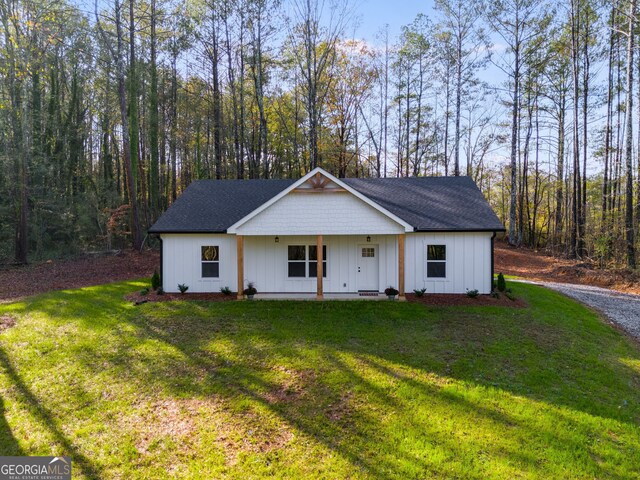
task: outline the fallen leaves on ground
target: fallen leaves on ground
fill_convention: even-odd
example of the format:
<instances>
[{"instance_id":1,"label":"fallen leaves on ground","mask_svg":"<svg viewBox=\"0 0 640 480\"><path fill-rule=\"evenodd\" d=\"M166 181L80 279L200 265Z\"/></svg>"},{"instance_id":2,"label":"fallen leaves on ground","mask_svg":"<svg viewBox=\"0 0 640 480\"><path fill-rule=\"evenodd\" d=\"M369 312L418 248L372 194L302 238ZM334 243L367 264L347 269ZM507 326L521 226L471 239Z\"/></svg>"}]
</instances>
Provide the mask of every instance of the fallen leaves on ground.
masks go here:
<instances>
[{"instance_id":1,"label":"fallen leaves on ground","mask_svg":"<svg viewBox=\"0 0 640 480\"><path fill-rule=\"evenodd\" d=\"M87 255L71 259L57 260L49 260L45 262L23 266L0 267L0 303L14 301L22 297L28 296L53 290L79 288L113 282L151 276L154 270L159 267L159 251L146 250L141 253L130 251L122 251L117 254Z\"/></svg>"},{"instance_id":2,"label":"fallen leaves on ground","mask_svg":"<svg viewBox=\"0 0 640 480\"><path fill-rule=\"evenodd\" d=\"M524 248L511 247L501 242L495 242L495 272L539 281L575 284L585 284L607 288L630 293L640 294L640 274L625 269L600 269L591 263L552 256L546 253Z\"/></svg>"}]
</instances>

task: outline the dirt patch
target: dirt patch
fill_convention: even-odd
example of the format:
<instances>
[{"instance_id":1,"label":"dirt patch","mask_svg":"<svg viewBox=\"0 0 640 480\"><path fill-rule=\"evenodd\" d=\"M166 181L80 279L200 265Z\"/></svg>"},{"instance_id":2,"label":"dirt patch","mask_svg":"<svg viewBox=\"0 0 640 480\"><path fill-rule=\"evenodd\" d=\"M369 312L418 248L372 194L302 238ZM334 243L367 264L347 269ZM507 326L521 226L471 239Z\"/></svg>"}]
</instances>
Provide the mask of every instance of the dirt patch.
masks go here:
<instances>
[{"instance_id":1,"label":"dirt patch","mask_svg":"<svg viewBox=\"0 0 640 480\"><path fill-rule=\"evenodd\" d=\"M511 247L501 242L496 242L494 254L495 262L495 272L540 281L576 284L585 284L618 290L623 292L640 294L640 274L624 269L617 269L605 270L597 268L592 262L578 261L552 256L545 253L524 248Z\"/></svg>"},{"instance_id":2,"label":"dirt patch","mask_svg":"<svg viewBox=\"0 0 640 480\"><path fill-rule=\"evenodd\" d=\"M353 413L354 409L352 405L353 393L349 391L342 394L338 400L327 407L325 414L330 421L340 423L344 423L345 420L349 420Z\"/></svg>"},{"instance_id":3,"label":"dirt patch","mask_svg":"<svg viewBox=\"0 0 640 480\"><path fill-rule=\"evenodd\" d=\"M220 293L188 293L183 294L177 293L167 293L160 295L154 292L143 295L139 292L135 292L125 296L125 299L134 303L139 304L150 302L179 301L179 300L196 301L222 302L227 301L232 301L236 299L236 295L227 295Z\"/></svg>"},{"instance_id":4,"label":"dirt patch","mask_svg":"<svg viewBox=\"0 0 640 480\"><path fill-rule=\"evenodd\" d=\"M242 452L257 453L264 453L283 448L287 443L293 439L293 432L284 424L278 421L274 422L268 421L261 415L254 412L248 412L235 415L236 421L234 438L229 438L226 431L217 439L225 443L226 457L233 463L235 463L238 453Z\"/></svg>"},{"instance_id":5,"label":"dirt patch","mask_svg":"<svg viewBox=\"0 0 640 480\"><path fill-rule=\"evenodd\" d=\"M133 419L138 436L135 443L136 449L142 454L148 453L150 446L168 436L177 443L182 445L195 431L195 419L203 407L211 407L206 402L199 400L166 400L152 403L149 414L142 417L137 417Z\"/></svg>"},{"instance_id":6,"label":"dirt patch","mask_svg":"<svg viewBox=\"0 0 640 480\"><path fill-rule=\"evenodd\" d=\"M517 298L512 300L501 293L497 299L489 295L480 295L474 298L469 297L465 294L433 294L427 293L421 297L411 294L406 295L407 301L415 303L419 303L430 306L493 306L517 308L523 308L528 306L524 300Z\"/></svg>"},{"instance_id":7,"label":"dirt patch","mask_svg":"<svg viewBox=\"0 0 640 480\"><path fill-rule=\"evenodd\" d=\"M217 441L221 446L229 463L236 463L238 455L243 452L267 452L284 447L293 437L293 433L283 423L269 421L252 409L242 412L231 411L229 402L219 397L214 396L208 398L168 399L150 402L137 413L124 418L121 427L125 430L135 432L135 448L143 455L150 454L169 439L182 451L191 452L199 441L199 431L217 429Z\"/></svg>"},{"instance_id":8,"label":"dirt patch","mask_svg":"<svg viewBox=\"0 0 640 480\"><path fill-rule=\"evenodd\" d=\"M79 288L113 282L151 276L154 270L159 267L159 252L148 250L141 253L130 251L122 251L117 254L95 255L86 255L72 259L60 260L51 260L36 264L21 266L0 267L0 303L6 303L27 296L54 290Z\"/></svg>"},{"instance_id":9,"label":"dirt patch","mask_svg":"<svg viewBox=\"0 0 640 480\"><path fill-rule=\"evenodd\" d=\"M13 315L3 314L5 315L0 315L0 333L16 325L17 322L15 317L11 316Z\"/></svg>"},{"instance_id":10,"label":"dirt patch","mask_svg":"<svg viewBox=\"0 0 640 480\"><path fill-rule=\"evenodd\" d=\"M269 391L265 396L265 400L271 404L284 404L297 402L303 398L308 391L310 385L314 383L316 378L316 372L313 370L306 370L298 371L276 366L276 370L284 373L285 377L283 381Z\"/></svg>"}]
</instances>

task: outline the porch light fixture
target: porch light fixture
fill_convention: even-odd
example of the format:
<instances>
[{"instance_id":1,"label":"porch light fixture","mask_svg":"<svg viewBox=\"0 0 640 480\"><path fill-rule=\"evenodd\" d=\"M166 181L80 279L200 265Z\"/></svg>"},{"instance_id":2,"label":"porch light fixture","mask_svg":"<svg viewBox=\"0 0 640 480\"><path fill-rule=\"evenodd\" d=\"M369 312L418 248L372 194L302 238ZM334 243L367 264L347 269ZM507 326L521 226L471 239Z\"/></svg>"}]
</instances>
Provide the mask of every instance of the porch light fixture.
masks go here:
<instances>
[{"instance_id":1,"label":"porch light fixture","mask_svg":"<svg viewBox=\"0 0 640 480\"><path fill-rule=\"evenodd\" d=\"M371 238L372 237L368 236L366 238L367 243L370 243L371 242Z\"/></svg>"},{"instance_id":2,"label":"porch light fixture","mask_svg":"<svg viewBox=\"0 0 640 480\"><path fill-rule=\"evenodd\" d=\"M275 240L275 243L279 243L279 236L276 236L274 240Z\"/></svg>"}]
</instances>

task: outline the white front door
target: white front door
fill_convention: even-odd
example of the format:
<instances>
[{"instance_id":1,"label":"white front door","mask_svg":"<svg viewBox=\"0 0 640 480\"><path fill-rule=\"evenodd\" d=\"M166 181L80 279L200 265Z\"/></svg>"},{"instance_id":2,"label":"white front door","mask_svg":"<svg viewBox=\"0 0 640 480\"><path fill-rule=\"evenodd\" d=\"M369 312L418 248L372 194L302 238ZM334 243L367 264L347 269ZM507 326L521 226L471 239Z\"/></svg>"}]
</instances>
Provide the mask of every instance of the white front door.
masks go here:
<instances>
[{"instance_id":1,"label":"white front door","mask_svg":"<svg viewBox=\"0 0 640 480\"><path fill-rule=\"evenodd\" d=\"M359 291L379 291L379 272L378 245L365 244L363 245L358 245L357 260L357 287Z\"/></svg>"}]
</instances>

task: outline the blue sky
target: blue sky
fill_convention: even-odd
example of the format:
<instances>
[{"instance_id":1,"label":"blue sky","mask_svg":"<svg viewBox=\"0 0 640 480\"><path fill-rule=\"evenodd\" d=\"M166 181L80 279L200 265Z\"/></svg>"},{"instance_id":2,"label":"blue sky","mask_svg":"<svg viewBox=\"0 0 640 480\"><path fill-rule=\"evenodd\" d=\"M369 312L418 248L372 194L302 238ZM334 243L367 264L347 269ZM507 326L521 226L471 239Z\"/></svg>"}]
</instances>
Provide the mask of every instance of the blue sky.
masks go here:
<instances>
[{"instance_id":1,"label":"blue sky","mask_svg":"<svg viewBox=\"0 0 640 480\"><path fill-rule=\"evenodd\" d=\"M355 38L362 38L370 42L374 42L376 34L385 24L389 25L390 42L400 34L402 26L411 23L415 18L418 13L423 13L433 18L433 2L425 0L423 1L407 0L362 0L359 2L355 3L355 14L359 21L359 26L355 33Z\"/></svg>"}]
</instances>

